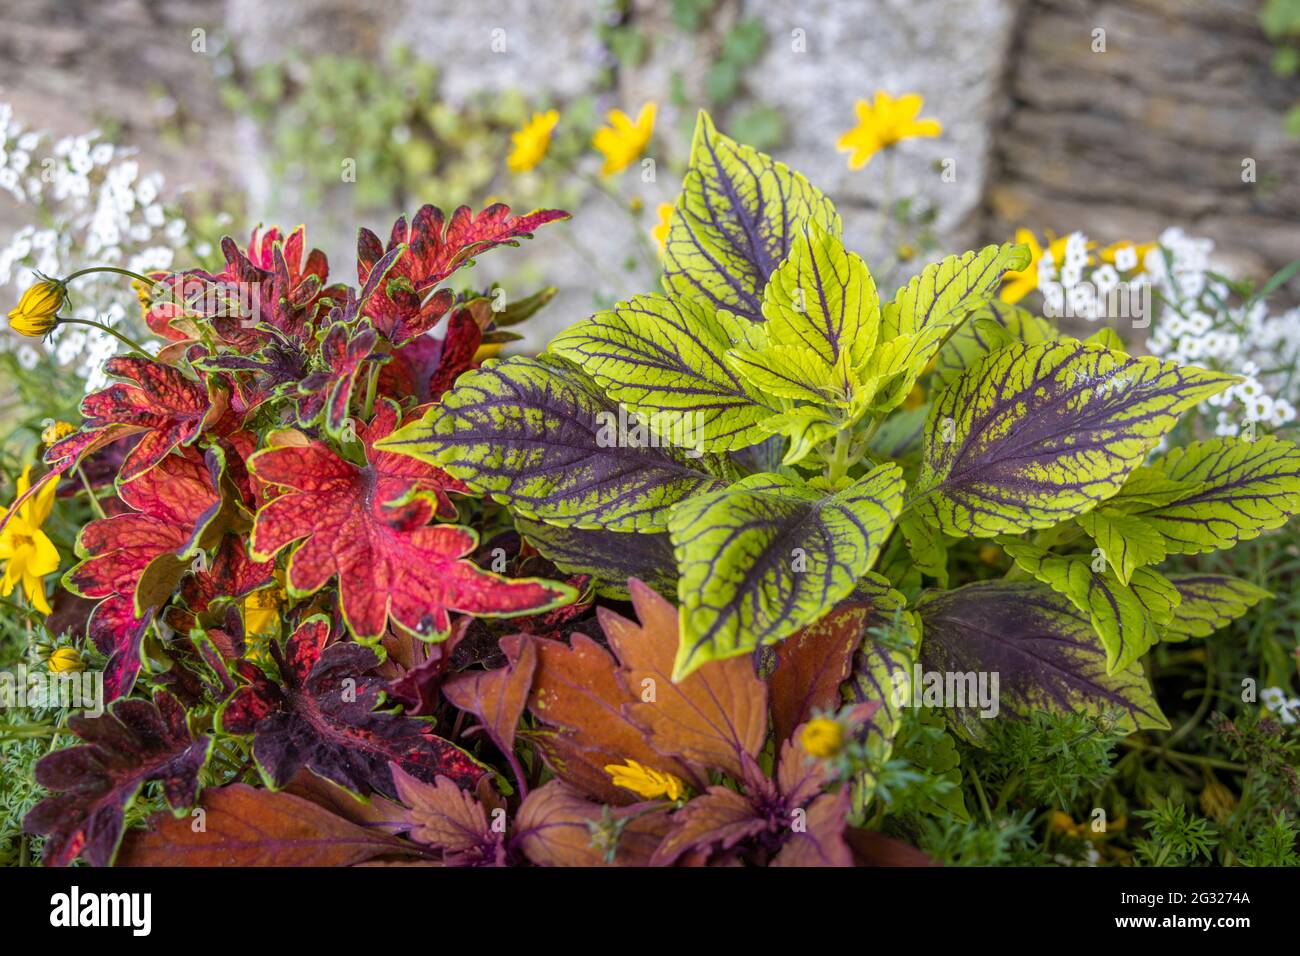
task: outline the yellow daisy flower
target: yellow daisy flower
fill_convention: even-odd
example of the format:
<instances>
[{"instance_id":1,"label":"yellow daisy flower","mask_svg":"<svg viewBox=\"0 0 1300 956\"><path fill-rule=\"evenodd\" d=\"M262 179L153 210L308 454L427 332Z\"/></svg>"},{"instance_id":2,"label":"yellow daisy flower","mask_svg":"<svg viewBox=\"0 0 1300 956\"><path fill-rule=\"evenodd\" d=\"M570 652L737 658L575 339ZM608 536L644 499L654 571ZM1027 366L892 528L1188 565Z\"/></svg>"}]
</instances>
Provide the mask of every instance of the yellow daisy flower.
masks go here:
<instances>
[{"instance_id":1,"label":"yellow daisy flower","mask_svg":"<svg viewBox=\"0 0 1300 956\"><path fill-rule=\"evenodd\" d=\"M607 176L622 171L638 159L644 151L653 133L657 108L657 104L652 100L642 106L635 121L620 109L613 109L607 115L608 125L597 129L592 140L592 146L606 158L601 171L601 176Z\"/></svg>"},{"instance_id":2,"label":"yellow daisy flower","mask_svg":"<svg viewBox=\"0 0 1300 956\"><path fill-rule=\"evenodd\" d=\"M57 482L49 481L39 492L24 502L12 516L0 534L0 561L6 562L3 575L0 579L0 596L8 597L19 583L33 607L45 615L51 614L51 609L46 599L43 578L57 571L60 561L57 549L40 528L51 512ZM21 498L30 488L30 464L24 470L17 483L17 497Z\"/></svg>"},{"instance_id":3,"label":"yellow daisy flower","mask_svg":"<svg viewBox=\"0 0 1300 956\"><path fill-rule=\"evenodd\" d=\"M514 173L526 172L535 168L545 156L549 148L552 133L559 120L559 112L553 109L542 113L535 113L529 121L519 130L512 134L513 149L507 160L508 169Z\"/></svg>"},{"instance_id":4,"label":"yellow daisy flower","mask_svg":"<svg viewBox=\"0 0 1300 956\"><path fill-rule=\"evenodd\" d=\"M857 101L854 105L859 124L841 135L837 143L837 150L850 153L848 164L850 169L856 170L865 166L876 153L906 139L939 136L942 132L942 125L935 119L917 119L923 105L923 96L912 92L895 99L883 91L876 91L874 104L864 100Z\"/></svg>"}]
</instances>

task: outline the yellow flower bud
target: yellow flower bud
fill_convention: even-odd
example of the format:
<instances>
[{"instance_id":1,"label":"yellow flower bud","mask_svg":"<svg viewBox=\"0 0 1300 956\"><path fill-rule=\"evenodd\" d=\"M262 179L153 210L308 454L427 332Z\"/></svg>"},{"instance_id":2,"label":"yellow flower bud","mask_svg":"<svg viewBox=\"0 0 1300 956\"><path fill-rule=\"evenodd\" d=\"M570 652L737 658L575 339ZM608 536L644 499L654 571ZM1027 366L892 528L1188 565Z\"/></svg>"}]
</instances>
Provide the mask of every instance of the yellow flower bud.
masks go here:
<instances>
[{"instance_id":1,"label":"yellow flower bud","mask_svg":"<svg viewBox=\"0 0 1300 956\"><path fill-rule=\"evenodd\" d=\"M53 652L48 659L47 663L49 670L53 673L78 672L84 670L84 664L78 651L69 647L59 649Z\"/></svg>"},{"instance_id":2,"label":"yellow flower bud","mask_svg":"<svg viewBox=\"0 0 1300 956\"><path fill-rule=\"evenodd\" d=\"M842 726L834 719L819 717L808 721L804 726L800 735L800 742L806 752L815 757L822 758L832 757L839 753L844 743L844 734Z\"/></svg>"},{"instance_id":3,"label":"yellow flower bud","mask_svg":"<svg viewBox=\"0 0 1300 956\"><path fill-rule=\"evenodd\" d=\"M56 281L47 279L35 283L25 291L16 307L7 314L12 328L20 334L33 337L41 337L49 333L55 326L57 313L65 302L65 293L62 285Z\"/></svg>"},{"instance_id":4,"label":"yellow flower bud","mask_svg":"<svg viewBox=\"0 0 1300 956\"><path fill-rule=\"evenodd\" d=\"M41 439L44 444L51 445L61 440L71 434L75 431L75 427L69 423L61 421L55 421L44 428L41 434Z\"/></svg>"}]
</instances>

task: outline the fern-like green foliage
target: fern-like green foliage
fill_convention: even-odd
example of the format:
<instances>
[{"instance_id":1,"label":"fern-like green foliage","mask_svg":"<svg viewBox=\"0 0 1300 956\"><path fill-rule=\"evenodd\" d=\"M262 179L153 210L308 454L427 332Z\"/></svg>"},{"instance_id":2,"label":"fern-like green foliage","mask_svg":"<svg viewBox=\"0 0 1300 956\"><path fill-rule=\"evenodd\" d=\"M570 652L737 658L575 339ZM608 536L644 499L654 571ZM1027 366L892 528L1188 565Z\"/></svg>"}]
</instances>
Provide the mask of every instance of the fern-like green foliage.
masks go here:
<instances>
[{"instance_id":1,"label":"fern-like green foliage","mask_svg":"<svg viewBox=\"0 0 1300 956\"><path fill-rule=\"evenodd\" d=\"M893 294L877 287L868 263L846 246L833 202L798 172L722 134L702 112L666 242L662 288L595 314L561 333L542 357L493 360L461 378L442 403L380 445L431 462L512 510L522 534L562 568L591 575L601 593L619 594L633 575L677 598L681 628L675 680L709 661L755 653L849 601L870 606L870 628L904 616L917 639L905 653L865 637L849 686L858 702L875 700L888 727L873 730L881 786L897 791L904 768L888 765L910 681L921 671L999 675L1000 714L1115 715L1115 732L1166 727L1139 660L1158 643L1199 637L1243 614L1266 593L1237 579L1164 575L1164 557L1227 548L1279 526L1300 510L1300 448L1275 438L1216 439L1150 457L1186 412L1236 381L1223 373L1124 353L1112 331L1079 342L1040 316L994 301L1003 273L1027 267L1029 250L1013 244L991 245L930 262ZM968 538L994 539L1014 560L1009 577L948 589L948 549ZM978 708L947 702L954 730L967 741L981 739ZM1044 784L1044 797L1058 803L1070 794Z\"/></svg>"}]
</instances>

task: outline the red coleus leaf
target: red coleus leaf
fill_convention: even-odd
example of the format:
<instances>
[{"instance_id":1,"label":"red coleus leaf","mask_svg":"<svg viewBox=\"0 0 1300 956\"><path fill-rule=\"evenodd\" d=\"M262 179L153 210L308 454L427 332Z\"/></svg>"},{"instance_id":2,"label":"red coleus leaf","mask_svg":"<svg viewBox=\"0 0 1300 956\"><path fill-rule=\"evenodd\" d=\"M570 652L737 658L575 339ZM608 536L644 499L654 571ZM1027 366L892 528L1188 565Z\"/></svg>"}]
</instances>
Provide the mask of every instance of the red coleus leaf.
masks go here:
<instances>
[{"instance_id":1,"label":"red coleus leaf","mask_svg":"<svg viewBox=\"0 0 1300 956\"><path fill-rule=\"evenodd\" d=\"M390 361L380 370L379 393L399 399L414 395L418 404L426 404L440 398L461 374L474 366L474 359L481 341L481 327L468 309L457 309L450 317L444 338L438 339L428 335L419 336L391 352Z\"/></svg>"},{"instance_id":2,"label":"red coleus leaf","mask_svg":"<svg viewBox=\"0 0 1300 956\"><path fill-rule=\"evenodd\" d=\"M358 639L373 640L383 636L388 620L424 639L438 640L450 631L450 611L506 617L543 610L571 602L577 594L567 585L536 579L505 579L463 559L474 550L478 538L471 529L450 525L426 526L434 510L428 499L435 498L441 513L451 509L445 491L460 488L440 470L403 456L377 451L373 443L392 432L399 420L396 405L382 401L373 422L359 434L367 449L368 466L359 466L345 460L321 443L273 448L255 454L248 464L257 478L287 490L258 510L251 538L252 557L265 560L296 541L303 541L290 558L286 579L292 596L309 596L337 576L345 621Z\"/></svg>"},{"instance_id":3,"label":"red coleus leaf","mask_svg":"<svg viewBox=\"0 0 1300 956\"><path fill-rule=\"evenodd\" d=\"M190 448L181 453L168 455L153 469L120 487L120 498L134 510L88 523L77 536L77 555L83 559L64 576L65 586L75 594L100 601L88 620L87 636L109 659L104 678L106 695L111 701L129 691L140 668L140 642L155 609L167 599L184 569L183 563L221 510L219 487L222 457L219 451L210 451L206 459Z\"/></svg>"},{"instance_id":4,"label":"red coleus leaf","mask_svg":"<svg viewBox=\"0 0 1300 956\"><path fill-rule=\"evenodd\" d=\"M168 804L178 812L192 805L198 793L198 774L207 757L210 742L207 736L192 737L187 727L184 710L173 696L160 692L151 703L140 700L121 700L100 717L72 716L67 725L85 743L47 755L35 765L35 782L56 793L33 807L24 820L24 830L47 836L43 856L47 865L66 866L81 855L94 866L111 865L121 838L125 809L146 782L159 781Z\"/></svg>"},{"instance_id":5,"label":"red coleus leaf","mask_svg":"<svg viewBox=\"0 0 1300 956\"><path fill-rule=\"evenodd\" d=\"M228 533L223 538L209 567L205 570L198 570L183 582L180 593L185 605L196 614L208 612L215 602L228 601L238 602L251 593L269 585L274 581L275 563L271 561L255 562L248 554L243 534Z\"/></svg>"},{"instance_id":6,"label":"red coleus leaf","mask_svg":"<svg viewBox=\"0 0 1300 956\"><path fill-rule=\"evenodd\" d=\"M390 797L396 797L390 762L421 780L433 781L440 775L471 788L488 772L458 747L434 735L426 722L376 710L388 685L370 672L379 662L372 649L353 643L329 643L330 623L324 616L314 616L300 625L281 650L275 642L269 647L282 679L278 685L246 661L239 672L250 684L239 689L220 711L217 724L223 732L254 735L253 755L268 785L281 789L303 768L363 796L375 791Z\"/></svg>"},{"instance_id":7,"label":"red coleus leaf","mask_svg":"<svg viewBox=\"0 0 1300 956\"><path fill-rule=\"evenodd\" d=\"M314 369L298 383L297 415L299 424L310 427L324 414L324 426L331 435L339 435L348 419L353 392L358 372L378 359L374 352L379 339L375 330L367 321L354 326L339 322L330 326L321 344L320 350L313 363Z\"/></svg>"},{"instance_id":8,"label":"red coleus leaf","mask_svg":"<svg viewBox=\"0 0 1300 956\"><path fill-rule=\"evenodd\" d=\"M515 245L545 223L569 217L559 210L540 210L521 216L512 217L508 206L496 203L476 215L465 205L457 209L448 222L441 210L429 204L421 208L409 224L403 216L394 225L386 248L371 230L361 229L358 244L358 277L363 284L386 253L402 246L406 248L378 294L370 300L365 311L388 339L398 345L432 328L454 301L451 293L446 289L427 297L429 291L480 253L501 244Z\"/></svg>"},{"instance_id":9,"label":"red coleus leaf","mask_svg":"<svg viewBox=\"0 0 1300 956\"><path fill-rule=\"evenodd\" d=\"M177 369L146 359L117 356L106 363L106 372L129 379L136 384L116 383L89 395L81 402L85 420L80 431L53 445L46 453L46 461L53 463L78 458L89 450L130 434L144 433L123 463L119 475L119 481L129 482L156 465L177 446L194 442L207 427L221 417L226 407L227 397L224 391L189 379Z\"/></svg>"}]
</instances>

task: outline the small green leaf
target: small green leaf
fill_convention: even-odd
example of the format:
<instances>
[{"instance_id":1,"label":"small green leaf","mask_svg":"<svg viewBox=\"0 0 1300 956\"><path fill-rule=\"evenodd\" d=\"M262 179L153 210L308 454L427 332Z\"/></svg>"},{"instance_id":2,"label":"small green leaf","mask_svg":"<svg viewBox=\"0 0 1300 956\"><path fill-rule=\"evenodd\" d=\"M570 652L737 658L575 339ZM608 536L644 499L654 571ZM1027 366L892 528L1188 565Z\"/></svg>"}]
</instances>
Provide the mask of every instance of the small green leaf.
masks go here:
<instances>
[{"instance_id":1,"label":"small green leaf","mask_svg":"<svg viewBox=\"0 0 1300 956\"><path fill-rule=\"evenodd\" d=\"M1163 536L1152 526L1138 517L1099 509L1077 516L1075 521L1094 541L1101 550L1105 559L1123 584L1128 584L1134 570L1141 566L1157 564L1165 558L1166 550Z\"/></svg>"},{"instance_id":2,"label":"small green leaf","mask_svg":"<svg viewBox=\"0 0 1300 956\"><path fill-rule=\"evenodd\" d=\"M1059 333L1049 321L1034 315L1026 309L997 299L992 299L974 311L966 322L962 323L938 352L934 368L936 378L940 384L947 385L983 356L1014 343L1035 344L1051 341L1059 337Z\"/></svg>"},{"instance_id":3,"label":"small green leaf","mask_svg":"<svg viewBox=\"0 0 1300 956\"><path fill-rule=\"evenodd\" d=\"M1162 503L1141 504L1141 489L1129 495L1127 484L1119 499L1125 510L1152 525L1164 536L1169 554L1194 554L1230 547L1278 527L1300 511L1300 447L1269 435L1252 442L1229 437L1197 442L1172 450L1151 465L1159 477L1148 478L1148 482L1171 481L1183 483L1183 492L1170 491L1168 485Z\"/></svg>"},{"instance_id":4,"label":"small green leaf","mask_svg":"<svg viewBox=\"0 0 1300 956\"><path fill-rule=\"evenodd\" d=\"M1240 617L1261 600L1272 596L1270 592L1242 579L1222 575L1189 573L1169 576L1169 581L1180 593L1181 599L1173 618L1162 635L1162 641L1177 641L1195 637L1205 637Z\"/></svg>"}]
</instances>

